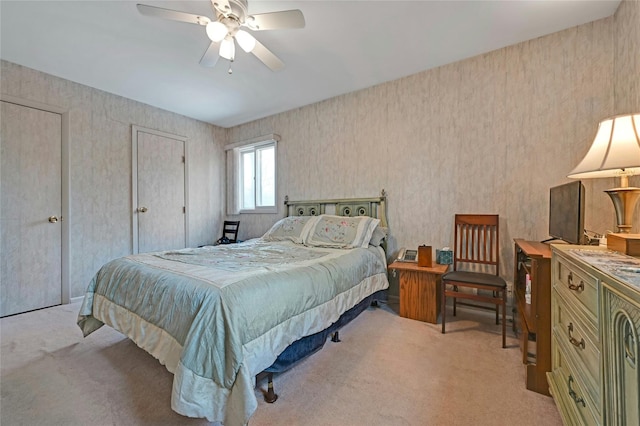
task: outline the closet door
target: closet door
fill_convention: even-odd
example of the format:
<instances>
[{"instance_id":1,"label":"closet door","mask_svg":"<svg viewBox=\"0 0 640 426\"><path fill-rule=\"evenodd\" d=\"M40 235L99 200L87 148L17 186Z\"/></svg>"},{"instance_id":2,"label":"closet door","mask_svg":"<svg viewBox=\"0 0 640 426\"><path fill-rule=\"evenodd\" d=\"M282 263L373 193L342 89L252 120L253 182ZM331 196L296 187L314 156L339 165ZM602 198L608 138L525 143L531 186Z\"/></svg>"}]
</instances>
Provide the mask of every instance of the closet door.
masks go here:
<instances>
[{"instance_id":1,"label":"closet door","mask_svg":"<svg viewBox=\"0 0 640 426\"><path fill-rule=\"evenodd\" d=\"M134 182L135 193L134 206L136 206L134 228L137 226L137 248L134 240L134 251L139 253L177 249L186 247L186 174L186 141L180 137L145 129L134 129L135 156L136 160Z\"/></svg>"},{"instance_id":2,"label":"closet door","mask_svg":"<svg viewBox=\"0 0 640 426\"><path fill-rule=\"evenodd\" d=\"M62 228L61 153L62 116L54 113L1 101L0 160L0 226L1 230L0 263L0 317L60 304L62 300L61 265Z\"/></svg>"}]
</instances>

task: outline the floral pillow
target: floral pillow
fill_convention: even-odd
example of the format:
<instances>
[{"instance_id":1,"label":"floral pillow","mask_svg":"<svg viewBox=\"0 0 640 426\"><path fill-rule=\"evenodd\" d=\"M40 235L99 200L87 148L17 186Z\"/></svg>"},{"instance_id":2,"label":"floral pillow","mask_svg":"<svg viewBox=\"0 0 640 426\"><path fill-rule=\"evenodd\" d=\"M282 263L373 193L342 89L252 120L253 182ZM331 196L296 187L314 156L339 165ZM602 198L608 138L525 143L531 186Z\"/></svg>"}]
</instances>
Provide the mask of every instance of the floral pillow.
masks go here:
<instances>
[{"instance_id":1,"label":"floral pillow","mask_svg":"<svg viewBox=\"0 0 640 426\"><path fill-rule=\"evenodd\" d=\"M268 241L279 241L290 240L299 244L303 244L311 226L312 225L310 219L315 218L314 216L289 216L280 220L273 225L270 230L265 233L262 238Z\"/></svg>"},{"instance_id":2,"label":"floral pillow","mask_svg":"<svg viewBox=\"0 0 640 426\"><path fill-rule=\"evenodd\" d=\"M350 217L327 215L320 215L316 221L313 221L309 234L305 240L305 244L311 246L338 248L346 248L367 247L374 231L380 220L366 216Z\"/></svg>"}]
</instances>

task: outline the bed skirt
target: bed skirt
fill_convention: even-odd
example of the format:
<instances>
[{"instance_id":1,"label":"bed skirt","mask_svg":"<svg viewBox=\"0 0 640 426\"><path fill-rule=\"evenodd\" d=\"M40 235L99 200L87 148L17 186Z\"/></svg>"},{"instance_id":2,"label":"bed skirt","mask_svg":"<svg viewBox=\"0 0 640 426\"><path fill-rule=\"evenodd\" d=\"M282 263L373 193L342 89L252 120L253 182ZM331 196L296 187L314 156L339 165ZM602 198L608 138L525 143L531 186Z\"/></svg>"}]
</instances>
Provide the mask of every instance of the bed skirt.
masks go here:
<instances>
[{"instance_id":1,"label":"bed skirt","mask_svg":"<svg viewBox=\"0 0 640 426\"><path fill-rule=\"evenodd\" d=\"M356 305L342 314L337 321L327 328L319 332L302 338L289 345L277 358L275 362L263 371L273 373L281 373L291 368L304 359L321 349L330 335L335 332L358 316L361 312L368 308L374 301L387 301L387 289L372 294L364 299Z\"/></svg>"}]
</instances>

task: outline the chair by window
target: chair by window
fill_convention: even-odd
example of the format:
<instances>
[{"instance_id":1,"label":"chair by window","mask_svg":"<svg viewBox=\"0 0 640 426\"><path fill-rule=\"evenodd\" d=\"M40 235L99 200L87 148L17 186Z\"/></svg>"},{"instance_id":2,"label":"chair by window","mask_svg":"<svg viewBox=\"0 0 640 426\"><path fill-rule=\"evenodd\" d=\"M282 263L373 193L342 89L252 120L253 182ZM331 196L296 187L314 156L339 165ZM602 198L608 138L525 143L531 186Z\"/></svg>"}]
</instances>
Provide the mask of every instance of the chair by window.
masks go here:
<instances>
[{"instance_id":1,"label":"chair by window","mask_svg":"<svg viewBox=\"0 0 640 426\"><path fill-rule=\"evenodd\" d=\"M217 244L229 244L237 242L237 238L239 226L240 221L224 221L223 228L223 233L221 238L217 242Z\"/></svg>"},{"instance_id":2,"label":"chair by window","mask_svg":"<svg viewBox=\"0 0 640 426\"><path fill-rule=\"evenodd\" d=\"M469 303L457 302L457 299L467 299L477 302L496 305L490 308L496 312L496 324L499 324L499 311L501 306L502 314L502 348L506 347L506 309L507 287L506 281L499 276L499 215L455 214L453 270L443 275L441 285L442 323L442 333L445 334L446 314L446 297L453 298L453 315L456 316L457 303L486 308L488 306ZM471 291L461 291L465 289L471 289Z\"/></svg>"}]
</instances>

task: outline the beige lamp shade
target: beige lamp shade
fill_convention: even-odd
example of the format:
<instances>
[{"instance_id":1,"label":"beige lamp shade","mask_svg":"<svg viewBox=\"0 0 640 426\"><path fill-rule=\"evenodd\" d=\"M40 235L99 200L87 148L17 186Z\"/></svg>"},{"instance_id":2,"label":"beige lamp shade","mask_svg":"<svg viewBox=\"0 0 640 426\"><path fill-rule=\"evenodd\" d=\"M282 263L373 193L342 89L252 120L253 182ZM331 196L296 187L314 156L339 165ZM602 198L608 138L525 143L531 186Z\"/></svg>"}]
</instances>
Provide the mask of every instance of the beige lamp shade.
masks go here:
<instances>
[{"instance_id":1,"label":"beige lamp shade","mask_svg":"<svg viewBox=\"0 0 640 426\"><path fill-rule=\"evenodd\" d=\"M568 176L570 178L597 178L620 177L620 188L604 190L612 200L616 214L618 232L629 233L632 228L632 220L636 203L640 198L640 188L628 187L629 176L640 174L640 114L628 114L612 117L601 121L592 145L584 158Z\"/></svg>"},{"instance_id":2,"label":"beige lamp shade","mask_svg":"<svg viewBox=\"0 0 640 426\"><path fill-rule=\"evenodd\" d=\"M627 177L633 175L640 174L640 114L629 114L612 117L600 122L597 133L591 147L583 159L571 172L567 177L580 179L585 178Z\"/></svg>"}]
</instances>

